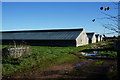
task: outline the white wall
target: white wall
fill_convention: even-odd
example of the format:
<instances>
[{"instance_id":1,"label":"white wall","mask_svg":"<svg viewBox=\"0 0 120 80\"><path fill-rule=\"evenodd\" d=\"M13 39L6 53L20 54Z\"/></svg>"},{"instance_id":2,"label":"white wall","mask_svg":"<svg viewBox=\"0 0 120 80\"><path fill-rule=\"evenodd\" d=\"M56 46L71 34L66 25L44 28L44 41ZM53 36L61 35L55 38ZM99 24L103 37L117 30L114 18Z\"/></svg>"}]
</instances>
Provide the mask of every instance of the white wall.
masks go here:
<instances>
[{"instance_id":1,"label":"white wall","mask_svg":"<svg viewBox=\"0 0 120 80\"><path fill-rule=\"evenodd\" d=\"M88 38L85 32L84 33L84 29L76 39L76 46L78 46L87 45L88 43Z\"/></svg>"},{"instance_id":2,"label":"white wall","mask_svg":"<svg viewBox=\"0 0 120 80\"><path fill-rule=\"evenodd\" d=\"M96 43L96 38L95 33L92 38L92 43Z\"/></svg>"},{"instance_id":3,"label":"white wall","mask_svg":"<svg viewBox=\"0 0 120 80\"><path fill-rule=\"evenodd\" d=\"M97 41L100 42L101 40L100 35L96 35L96 43Z\"/></svg>"}]
</instances>

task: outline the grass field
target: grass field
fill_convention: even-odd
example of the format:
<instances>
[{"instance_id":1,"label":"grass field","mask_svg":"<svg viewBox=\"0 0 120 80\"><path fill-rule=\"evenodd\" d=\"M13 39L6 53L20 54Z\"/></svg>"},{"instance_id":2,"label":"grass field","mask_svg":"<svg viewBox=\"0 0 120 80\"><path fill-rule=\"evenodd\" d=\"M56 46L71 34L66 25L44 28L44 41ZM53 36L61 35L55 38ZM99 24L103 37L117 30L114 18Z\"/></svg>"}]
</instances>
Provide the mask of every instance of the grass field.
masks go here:
<instances>
[{"instance_id":1,"label":"grass field","mask_svg":"<svg viewBox=\"0 0 120 80\"><path fill-rule=\"evenodd\" d=\"M84 49L88 49L94 46L94 47L99 46L100 46L100 43L93 43L95 44L90 44L85 46L77 47L56 47L40 46L31 46L30 45L32 54L30 55L20 56L22 57L16 58L6 58L8 59L3 58L2 61L3 66L2 69L3 72L2 73L3 75L10 74L16 71L23 72L29 70L33 70L33 71L38 69L42 69L56 64L62 64L67 62L71 62L79 59L78 58L78 57L74 55L68 53L74 52L78 52ZM7 46L8 45L4 45L2 46L3 48Z\"/></svg>"}]
</instances>

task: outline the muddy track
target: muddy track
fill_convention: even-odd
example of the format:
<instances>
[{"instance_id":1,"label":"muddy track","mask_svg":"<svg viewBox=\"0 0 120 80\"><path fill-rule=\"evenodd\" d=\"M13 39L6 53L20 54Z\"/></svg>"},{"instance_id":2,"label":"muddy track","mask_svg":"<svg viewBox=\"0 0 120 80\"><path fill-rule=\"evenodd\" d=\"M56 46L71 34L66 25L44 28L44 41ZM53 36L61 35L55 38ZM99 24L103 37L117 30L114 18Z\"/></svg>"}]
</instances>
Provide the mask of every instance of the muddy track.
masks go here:
<instances>
[{"instance_id":1,"label":"muddy track","mask_svg":"<svg viewBox=\"0 0 120 80\"><path fill-rule=\"evenodd\" d=\"M52 66L42 70L38 70L33 72L30 71L25 73L21 72L23 73L18 72L10 75L3 76L3 79L2 80L10 79L11 80L15 80L22 79L20 80L26 79L24 80L29 79L29 80L36 79L40 80L43 79L53 79L54 77L54 79L62 76L68 73L73 70L75 66L72 64L60 64L62 65L58 65Z\"/></svg>"},{"instance_id":2,"label":"muddy track","mask_svg":"<svg viewBox=\"0 0 120 80\"><path fill-rule=\"evenodd\" d=\"M107 61L103 64L95 66L90 67L88 66L91 66L91 62L93 61L88 61L84 63L87 63L81 66L76 67L75 64L69 64L69 63L58 65L52 66L42 70L38 70L33 72L29 71L29 72L20 73L20 72L9 75L4 76L2 80L55 80L53 79L57 80L55 79L59 80L57 79L62 80L109 80L107 76L106 78L106 74L109 70L111 66L115 65L115 61L112 60L112 61L111 60ZM78 70L78 71L71 75L71 72L75 71L73 70ZM90 68L88 70L84 70L85 68L86 67Z\"/></svg>"}]
</instances>

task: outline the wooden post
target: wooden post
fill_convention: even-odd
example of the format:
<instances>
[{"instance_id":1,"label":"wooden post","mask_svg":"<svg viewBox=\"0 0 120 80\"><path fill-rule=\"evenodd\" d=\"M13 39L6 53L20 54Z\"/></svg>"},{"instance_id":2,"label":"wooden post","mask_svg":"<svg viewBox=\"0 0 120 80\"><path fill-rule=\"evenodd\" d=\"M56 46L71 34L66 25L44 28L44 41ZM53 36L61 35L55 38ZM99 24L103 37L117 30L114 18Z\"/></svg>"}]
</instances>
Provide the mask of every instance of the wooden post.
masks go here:
<instances>
[{"instance_id":1,"label":"wooden post","mask_svg":"<svg viewBox=\"0 0 120 80\"><path fill-rule=\"evenodd\" d=\"M117 51L118 58L117 61L117 72L118 80L120 79L120 75L119 77L120 73L120 51Z\"/></svg>"},{"instance_id":2,"label":"wooden post","mask_svg":"<svg viewBox=\"0 0 120 80\"><path fill-rule=\"evenodd\" d=\"M120 40L117 40L117 47L118 45L117 50L117 77L118 79L116 80L119 80L120 78L119 74L120 76Z\"/></svg>"}]
</instances>

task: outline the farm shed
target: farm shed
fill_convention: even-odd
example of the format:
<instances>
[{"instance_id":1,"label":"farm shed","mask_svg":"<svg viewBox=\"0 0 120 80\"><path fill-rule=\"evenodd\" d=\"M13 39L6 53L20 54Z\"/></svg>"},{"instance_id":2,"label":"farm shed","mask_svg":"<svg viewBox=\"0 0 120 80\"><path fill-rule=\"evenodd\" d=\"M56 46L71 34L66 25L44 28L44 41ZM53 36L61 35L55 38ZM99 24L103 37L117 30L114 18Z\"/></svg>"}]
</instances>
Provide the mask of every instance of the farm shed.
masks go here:
<instances>
[{"instance_id":1,"label":"farm shed","mask_svg":"<svg viewBox=\"0 0 120 80\"><path fill-rule=\"evenodd\" d=\"M12 44L22 45L24 42L26 45L41 46L79 46L88 44L88 39L86 33L85 33L83 28L79 28L81 29L65 29L49 30L37 30L21 31L6 31L2 32L2 44L5 45L11 44L14 45Z\"/></svg>"},{"instance_id":2,"label":"farm shed","mask_svg":"<svg viewBox=\"0 0 120 80\"><path fill-rule=\"evenodd\" d=\"M101 40L101 36L99 34L95 34L96 38L96 42L100 42Z\"/></svg>"},{"instance_id":3,"label":"farm shed","mask_svg":"<svg viewBox=\"0 0 120 80\"><path fill-rule=\"evenodd\" d=\"M103 35L100 35L100 41L103 41Z\"/></svg>"},{"instance_id":4,"label":"farm shed","mask_svg":"<svg viewBox=\"0 0 120 80\"><path fill-rule=\"evenodd\" d=\"M87 41L90 43L96 43L96 37L94 32L90 33L86 33L88 37L89 40Z\"/></svg>"}]
</instances>

